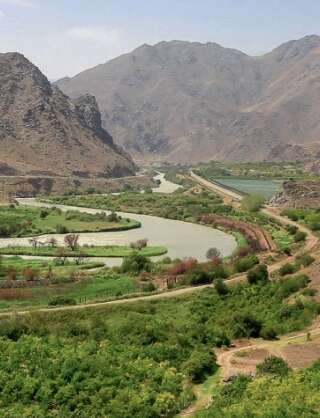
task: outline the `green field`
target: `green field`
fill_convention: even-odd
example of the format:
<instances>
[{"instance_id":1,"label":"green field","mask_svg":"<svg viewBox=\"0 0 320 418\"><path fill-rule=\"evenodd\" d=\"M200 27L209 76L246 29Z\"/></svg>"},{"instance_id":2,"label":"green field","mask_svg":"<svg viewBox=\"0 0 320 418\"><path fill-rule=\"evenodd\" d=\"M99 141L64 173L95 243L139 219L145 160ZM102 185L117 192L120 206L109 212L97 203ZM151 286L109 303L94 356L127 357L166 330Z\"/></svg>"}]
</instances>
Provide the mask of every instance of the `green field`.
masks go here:
<instances>
[{"instance_id":1,"label":"green field","mask_svg":"<svg viewBox=\"0 0 320 418\"><path fill-rule=\"evenodd\" d=\"M57 257L61 256L61 252L64 257L127 257L134 253L134 250L128 246L88 246L78 247L74 250L64 247L52 247L48 246L35 248L28 246L9 246L0 248L0 254L5 255L17 255L45 257ZM166 247L160 246L152 246L143 248L139 252L140 254L147 257L158 256L168 253Z\"/></svg>"},{"instance_id":2,"label":"green field","mask_svg":"<svg viewBox=\"0 0 320 418\"><path fill-rule=\"evenodd\" d=\"M107 215L103 212L95 214L82 213L78 211L71 211L64 212L57 208L44 209L19 206L5 206L0 208L0 237L21 237L55 233L62 234L73 233L118 231L131 229L141 227L140 223L131 219L123 219L114 213Z\"/></svg>"},{"instance_id":3,"label":"green field","mask_svg":"<svg viewBox=\"0 0 320 418\"><path fill-rule=\"evenodd\" d=\"M47 307L49 303L57 298L69 299L73 304L82 303L93 301L98 302L116 298L133 293L143 292L142 288L138 286L137 282L134 278L123 275L118 275L112 272L104 271L94 273L86 272L82 269L77 269L73 268L65 270L66 278L65 282L62 275L58 281L58 276L56 276L56 283L49 286L22 288L0 289L0 309L12 309L38 307ZM84 275L80 282L71 282L69 278L72 273L79 275L79 271L83 271Z\"/></svg>"},{"instance_id":4,"label":"green field","mask_svg":"<svg viewBox=\"0 0 320 418\"><path fill-rule=\"evenodd\" d=\"M74 262L68 261L65 262L63 266L53 261L36 260L26 260L18 256L11 257L0 257L0 280L6 279L9 272L16 272L16 280L21 280L23 275L23 271L31 269L37 272L39 276L45 277L50 269L52 276L58 279L66 278L70 276L75 270L80 271L84 271L104 266L104 264L99 262L88 262L78 265Z\"/></svg>"}]
</instances>

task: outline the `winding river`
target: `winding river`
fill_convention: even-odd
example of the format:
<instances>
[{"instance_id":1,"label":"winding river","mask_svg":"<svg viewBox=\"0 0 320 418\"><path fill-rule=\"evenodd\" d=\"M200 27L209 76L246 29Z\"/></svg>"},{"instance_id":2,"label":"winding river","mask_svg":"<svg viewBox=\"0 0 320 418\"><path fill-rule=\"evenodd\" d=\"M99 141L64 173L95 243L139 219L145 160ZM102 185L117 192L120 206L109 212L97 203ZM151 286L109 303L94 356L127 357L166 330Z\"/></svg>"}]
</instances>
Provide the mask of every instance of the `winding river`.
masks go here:
<instances>
[{"instance_id":1,"label":"winding river","mask_svg":"<svg viewBox=\"0 0 320 418\"><path fill-rule=\"evenodd\" d=\"M237 245L234 237L221 231L205 226L175 220L171 220L158 217L131 213L117 212L120 216L127 218L133 218L142 223L142 228L127 231L115 232L85 233L81 233L79 241L80 245L127 245L140 239L147 238L151 246L161 245L168 248L168 256L172 258L184 258L192 256L200 261L206 261L206 253L209 248L214 247L218 248L223 256L228 256L235 250ZM89 208L84 208L61 205L52 205L36 201L37 200L31 198L27 199L17 199L20 204L39 207L50 207L55 206L64 211L72 209L89 213L96 213L102 211ZM0 247L20 245L29 245L29 238L10 238L6 239L0 239ZM178 186L164 179L162 173L159 173L161 184L164 180L164 186L157 191L167 193L170 188L171 193L176 190ZM94 261L102 261L110 267L119 265L123 262L121 258L95 258ZM59 243L63 243L64 235L52 234L39 237L41 241L45 241L49 238L54 236Z\"/></svg>"}]
</instances>

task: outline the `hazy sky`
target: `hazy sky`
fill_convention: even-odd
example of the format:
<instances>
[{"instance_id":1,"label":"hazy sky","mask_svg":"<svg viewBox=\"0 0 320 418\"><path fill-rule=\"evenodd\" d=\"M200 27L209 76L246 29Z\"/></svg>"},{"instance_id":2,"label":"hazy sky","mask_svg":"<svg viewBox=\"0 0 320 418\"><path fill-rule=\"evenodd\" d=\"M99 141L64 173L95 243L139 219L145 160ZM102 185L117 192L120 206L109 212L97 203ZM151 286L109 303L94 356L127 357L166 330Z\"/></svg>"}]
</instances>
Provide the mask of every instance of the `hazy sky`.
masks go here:
<instances>
[{"instance_id":1,"label":"hazy sky","mask_svg":"<svg viewBox=\"0 0 320 418\"><path fill-rule=\"evenodd\" d=\"M308 34L320 34L320 0L89 0L0 0L0 52L18 51L24 54L42 69L51 80L67 75L73 75L85 69L129 51L143 43L153 44L162 40L176 39L205 42L210 41L219 43L224 46L236 48L251 54L261 54L290 39L295 39Z\"/></svg>"}]
</instances>

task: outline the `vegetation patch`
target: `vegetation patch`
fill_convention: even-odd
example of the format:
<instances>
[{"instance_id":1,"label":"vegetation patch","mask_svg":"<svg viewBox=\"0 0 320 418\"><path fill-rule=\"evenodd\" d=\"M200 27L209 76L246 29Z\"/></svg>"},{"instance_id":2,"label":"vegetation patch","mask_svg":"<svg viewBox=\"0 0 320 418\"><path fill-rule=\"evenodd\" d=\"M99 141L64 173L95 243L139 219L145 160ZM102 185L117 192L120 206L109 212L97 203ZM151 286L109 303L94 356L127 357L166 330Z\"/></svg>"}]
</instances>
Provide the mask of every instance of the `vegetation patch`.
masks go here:
<instances>
[{"instance_id":1,"label":"vegetation patch","mask_svg":"<svg viewBox=\"0 0 320 418\"><path fill-rule=\"evenodd\" d=\"M233 338L259 336L266 327L273 327L278 334L299 329L309 324L318 312L318 306L315 302L303 304L289 315L281 315L286 307L282 283L268 282L255 285L243 284L231 287L227 295L219 295L213 288L194 295L185 295L179 299L170 299L119 306L106 306L88 310L66 311L26 316L18 318L2 318L0 330L0 377L2 384L0 397L3 416L65 417L88 416L96 418L107 416L112 418L129 417L173 417L193 400L191 389L193 383L201 383L217 369L213 347L229 345ZM225 404L215 403L213 407L226 408L247 400L247 392L251 408L256 408L255 393L251 393L251 381L241 383L241 389L228 387L230 395L224 394L221 399ZM275 392L269 381L264 381L266 391L273 392L262 402L269 402ZM301 393L301 379L299 389L295 389L295 396ZM278 391L281 381L274 380ZM240 401L237 390L243 395ZM216 414L207 416L229 416ZM238 414L233 416L251 416Z\"/></svg>"},{"instance_id":2,"label":"vegetation patch","mask_svg":"<svg viewBox=\"0 0 320 418\"><path fill-rule=\"evenodd\" d=\"M314 417L319 416L320 395L319 388L320 363L318 362L308 369L302 370L290 370L283 360L275 358L271 358L266 360L258 369L262 371L262 376L254 380L250 377L241 375L233 379L232 382L215 391L214 402L210 408L195 415L198 418L202 418L235 417L239 418L256 417L266 418L275 417Z\"/></svg>"},{"instance_id":3,"label":"vegetation patch","mask_svg":"<svg viewBox=\"0 0 320 418\"><path fill-rule=\"evenodd\" d=\"M14 255L50 257L64 258L67 257L79 258L96 257L118 257L120 258L129 256L136 251L129 246L78 246L74 249L63 247L42 246L36 248L29 246L10 246L6 247L0 248L0 254L7 255ZM163 255L167 253L167 249L162 246L149 246L151 247L142 248L140 252L143 256L150 257Z\"/></svg>"},{"instance_id":4,"label":"vegetation patch","mask_svg":"<svg viewBox=\"0 0 320 418\"><path fill-rule=\"evenodd\" d=\"M59 234L64 234L76 232L102 232L127 230L141 227L140 223L131 219L123 219L115 213L108 215L104 212L96 214L83 213L72 210L64 212L57 208L34 208L13 205L0 207L0 237L18 237L31 236L56 233Z\"/></svg>"}]
</instances>

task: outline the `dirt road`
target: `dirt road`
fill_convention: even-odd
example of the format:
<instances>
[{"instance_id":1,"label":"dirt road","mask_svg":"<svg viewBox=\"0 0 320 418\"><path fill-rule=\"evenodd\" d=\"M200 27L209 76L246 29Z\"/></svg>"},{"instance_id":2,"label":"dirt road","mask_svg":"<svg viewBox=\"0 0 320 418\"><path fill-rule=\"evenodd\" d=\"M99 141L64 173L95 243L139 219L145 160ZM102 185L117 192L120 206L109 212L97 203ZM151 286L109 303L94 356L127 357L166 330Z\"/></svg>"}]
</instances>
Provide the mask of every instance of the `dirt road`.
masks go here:
<instances>
[{"instance_id":1,"label":"dirt road","mask_svg":"<svg viewBox=\"0 0 320 418\"><path fill-rule=\"evenodd\" d=\"M241 373L253 373L257 364L262 362L264 358L273 355L281 357L285 357L285 352L284 347L294 347L293 343L296 339L298 341L304 338L311 338L309 344L312 344L312 339L316 338L320 336L320 328L318 324L316 327L308 329L303 332L283 336L278 340L274 341L256 340L252 340L245 344L225 350L217 350L217 362L220 367L220 377L222 381L228 380L232 376ZM303 347L302 348L307 346L308 342L299 344ZM315 353L314 361L316 361L318 357L318 353ZM285 360L289 360L286 357Z\"/></svg>"},{"instance_id":2,"label":"dirt road","mask_svg":"<svg viewBox=\"0 0 320 418\"><path fill-rule=\"evenodd\" d=\"M241 201L243 197L241 194L226 188L213 182L207 180L197 175L192 171L190 173L191 178L199 184L215 192L220 196L230 198L237 201Z\"/></svg>"}]
</instances>

